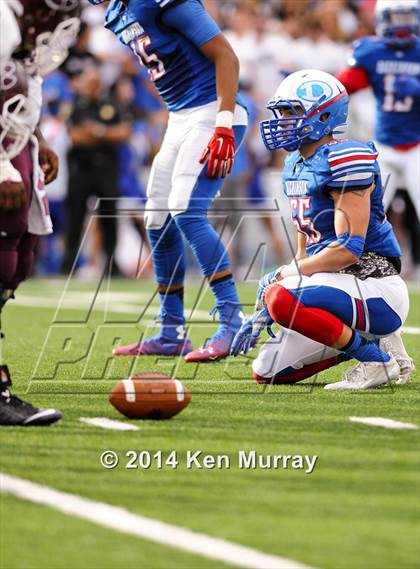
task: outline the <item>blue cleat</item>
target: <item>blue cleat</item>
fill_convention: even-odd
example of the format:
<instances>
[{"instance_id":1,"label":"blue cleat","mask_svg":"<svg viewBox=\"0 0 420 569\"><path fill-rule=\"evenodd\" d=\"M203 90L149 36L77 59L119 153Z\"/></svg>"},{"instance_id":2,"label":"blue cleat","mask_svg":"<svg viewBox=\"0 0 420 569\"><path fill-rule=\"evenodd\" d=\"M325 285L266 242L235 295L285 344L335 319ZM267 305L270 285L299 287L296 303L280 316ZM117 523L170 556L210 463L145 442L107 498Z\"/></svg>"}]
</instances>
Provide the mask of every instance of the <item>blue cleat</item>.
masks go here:
<instances>
[{"instance_id":1,"label":"blue cleat","mask_svg":"<svg viewBox=\"0 0 420 569\"><path fill-rule=\"evenodd\" d=\"M144 340L138 343L118 347L113 350L113 355L118 356L176 356L180 355L184 356L194 349L190 340L186 335L185 319L169 314L165 311L161 311L159 319L161 326L160 333L156 336Z\"/></svg>"},{"instance_id":2,"label":"blue cleat","mask_svg":"<svg viewBox=\"0 0 420 569\"><path fill-rule=\"evenodd\" d=\"M219 360L227 357L230 353L231 345L236 334L241 327L245 319L241 305L229 302L216 306L210 314L214 317L217 311L220 315L220 324L219 328L215 334L205 342L203 346L188 353L184 359L188 362L210 362Z\"/></svg>"},{"instance_id":3,"label":"blue cleat","mask_svg":"<svg viewBox=\"0 0 420 569\"><path fill-rule=\"evenodd\" d=\"M154 355L165 356L176 356L180 355L184 356L193 350L192 342L187 338L178 342L166 339L161 336L156 336L141 342L115 348L112 353L116 356L150 356Z\"/></svg>"}]
</instances>

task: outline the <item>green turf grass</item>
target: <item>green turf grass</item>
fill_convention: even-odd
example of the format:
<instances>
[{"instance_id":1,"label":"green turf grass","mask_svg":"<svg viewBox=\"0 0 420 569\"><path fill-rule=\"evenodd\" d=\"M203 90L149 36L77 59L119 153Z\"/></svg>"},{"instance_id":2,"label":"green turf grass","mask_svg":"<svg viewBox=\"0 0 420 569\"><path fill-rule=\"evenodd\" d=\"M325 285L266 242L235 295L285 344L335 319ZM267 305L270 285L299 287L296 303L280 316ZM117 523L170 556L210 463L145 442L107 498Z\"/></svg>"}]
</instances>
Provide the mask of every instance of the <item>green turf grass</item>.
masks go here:
<instances>
[{"instance_id":1,"label":"green turf grass","mask_svg":"<svg viewBox=\"0 0 420 569\"><path fill-rule=\"evenodd\" d=\"M127 295L119 304L132 304L133 313L109 313L105 318L102 310L62 310L39 366L36 380L30 381L55 310L36 306L36 298L54 303L64 285L33 280L20 288L20 297L35 298L35 306L7 305L4 322L8 336L6 358L14 372L16 392L39 405L60 407L66 416L63 422L51 429L0 429L0 470L165 521L320 567L335 569L371 569L414 568L419 565L418 525L419 507L419 431L391 431L348 422L349 415L378 416L418 423L419 394L418 371L408 386L394 386L363 393L335 393L322 390L324 383L337 380L346 366L335 368L301 384L264 389L250 380L249 359L243 358L207 365L178 365L176 375L192 390L192 403L181 415L168 422L139 422L139 432L111 432L81 424L79 416L103 416L124 420L107 402L108 389L131 368L132 358L105 363L116 334L125 342L137 340L141 325L131 323L145 299L136 304L131 295L139 290L145 297L153 289L149 283L112 282L112 292ZM217 563L130 537L11 498L0 497L0 562L3 569L135 567L223 567ZM188 449L231 455L233 464L239 450L254 450L262 454L318 454L318 465L311 475L291 470L239 470L235 464L228 470L186 470L184 463ZM169 452L176 449L182 464L176 469L125 470L125 453L131 449ZM171 373L177 362L142 358L134 362L134 371L159 370ZM120 466L111 472L101 468L98 455L108 448L120 453ZM192 336L195 346L213 331L215 325L204 323L193 328ZM405 343L419 366L419 335L404 335ZM412 293L412 308L407 325L419 326L419 297ZM72 364L55 366L60 359L78 359L94 335L90 356ZM240 296L251 304L255 286L243 285ZM91 285L75 284L73 294L84 292L87 298ZM208 294L198 305L204 311L212 306ZM186 299L191 307L196 297ZM104 327L98 338L98 326Z\"/></svg>"}]
</instances>

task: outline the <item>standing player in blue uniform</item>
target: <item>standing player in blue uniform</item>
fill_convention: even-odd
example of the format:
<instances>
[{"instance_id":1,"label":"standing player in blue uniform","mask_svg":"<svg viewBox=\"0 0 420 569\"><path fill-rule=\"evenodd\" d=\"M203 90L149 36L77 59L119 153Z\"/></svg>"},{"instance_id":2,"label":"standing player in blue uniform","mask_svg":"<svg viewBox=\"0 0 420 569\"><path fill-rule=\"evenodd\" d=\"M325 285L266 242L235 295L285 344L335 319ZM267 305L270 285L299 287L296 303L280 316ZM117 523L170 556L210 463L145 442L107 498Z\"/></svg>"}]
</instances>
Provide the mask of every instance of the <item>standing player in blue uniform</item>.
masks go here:
<instances>
[{"instance_id":1,"label":"standing player in blue uniform","mask_svg":"<svg viewBox=\"0 0 420 569\"><path fill-rule=\"evenodd\" d=\"M385 210L389 206L398 188L406 188L414 205L419 220L420 218L420 194L419 190L420 168L420 41L419 37L420 21L420 10L418 0L378 0L375 11L377 36L363 38L355 44L349 68L342 71L338 77L350 95L371 85L376 101L377 114L375 136L380 157L380 163L386 185L384 196Z\"/></svg>"},{"instance_id":2,"label":"standing player in blue uniform","mask_svg":"<svg viewBox=\"0 0 420 569\"><path fill-rule=\"evenodd\" d=\"M295 260L262 278L257 295L256 313L235 337L232 347L233 355L249 351L264 328L276 321L284 328L264 344L253 364L254 378L263 383L292 383L304 379L345 359L357 359L360 363L346 374L342 381L325 386L329 389L363 389L380 385L392 379L401 382L408 380L405 369L394 356L379 346L379 338L388 336L400 327L406 318L409 304L407 287L399 275L401 251L390 224L384 214L381 176L374 144L334 138L346 124L349 98L343 85L335 77L321 71L309 70L293 73L282 82L268 108L274 112L275 118L261 123L262 136L269 150L283 148L291 152L286 161L283 174L284 191L289 199L293 221L297 227L298 249Z\"/></svg>"},{"instance_id":3,"label":"standing player in blue uniform","mask_svg":"<svg viewBox=\"0 0 420 569\"><path fill-rule=\"evenodd\" d=\"M241 325L243 316L225 247L207 219L207 211L232 167L235 151L243 137L247 122L247 111L237 100L238 60L217 25L205 10L200 0L114 0L108 5L105 26L114 32L124 44L130 47L149 72L170 113L167 131L161 148L153 163L147 190L146 225L151 246L161 305L161 330L157 336L132 345L114 349L114 355L174 355L187 354L186 361L209 361L228 356L233 337ZM194 351L186 333L183 300L185 269L183 236L190 245L215 297L220 319L219 329L202 347ZM96 5L103 0L89 0Z\"/></svg>"}]
</instances>

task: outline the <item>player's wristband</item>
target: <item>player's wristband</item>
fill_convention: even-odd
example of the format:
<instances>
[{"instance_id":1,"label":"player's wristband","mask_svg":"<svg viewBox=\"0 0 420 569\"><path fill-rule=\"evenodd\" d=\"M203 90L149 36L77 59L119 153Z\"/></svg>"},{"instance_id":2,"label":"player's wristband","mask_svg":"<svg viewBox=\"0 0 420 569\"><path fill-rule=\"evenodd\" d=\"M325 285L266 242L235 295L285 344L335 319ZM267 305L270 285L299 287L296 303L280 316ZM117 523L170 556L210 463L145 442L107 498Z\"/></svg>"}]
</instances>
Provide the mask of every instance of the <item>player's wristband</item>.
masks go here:
<instances>
[{"instance_id":1,"label":"player's wristband","mask_svg":"<svg viewBox=\"0 0 420 569\"><path fill-rule=\"evenodd\" d=\"M22 177L18 170L12 165L11 161L5 158L0 158L0 183L5 181L9 182L13 182L17 183L22 182Z\"/></svg>"},{"instance_id":2,"label":"player's wristband","mask_svg":"<svg viewBox=\"0 0 420 569\"><path fill-rule=\"evenodd\" d=\"M232 112L230 111L224 110L226 111L221 111L217 113L216 122L216 127L220 127L227 128L231 129L232 128L234 116Z\"/></svg>"},{"instance_id":3,"label":"player's wristband","mask_svg":"<svg viewBox=\"0 0 420 569\"><path fill-rule=\"evenodd\" d=\"M355 257L360 258L364 250L365 242L365 237L361 236L350 236L348 232L344 232L337 237L337 242L343 246L355 256Z\"/></svg>"}]
</instances>

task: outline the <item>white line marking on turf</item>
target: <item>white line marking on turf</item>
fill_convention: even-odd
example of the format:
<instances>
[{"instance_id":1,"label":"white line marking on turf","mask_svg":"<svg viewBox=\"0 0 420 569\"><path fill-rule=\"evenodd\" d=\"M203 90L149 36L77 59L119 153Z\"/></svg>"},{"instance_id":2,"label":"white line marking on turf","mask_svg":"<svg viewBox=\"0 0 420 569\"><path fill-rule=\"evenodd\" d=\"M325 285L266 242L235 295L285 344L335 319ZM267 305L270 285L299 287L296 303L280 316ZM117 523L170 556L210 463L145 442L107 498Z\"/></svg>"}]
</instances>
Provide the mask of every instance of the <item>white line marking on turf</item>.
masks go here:
<instances>
[{"instance_id":1,"label":"white line marking on turf","mask_svg":"<svg viewBox=\"0 0 420 569\"><path fill-rule=\"evenodd\" d=\"M108 306L103 297L98 297L92 307L91 304L91 299L86 300L88 296L92 297L91 293L78 293L82 296L80 298L75 294L69 298L65 299L57 309L59 298L47 298L39 296L19 295L13 302L13 306L19 307L52 308L59 310L87 310L91 308L96 311L102 311L106 310L111 313L134 314L139 311L139 304L116 302ZM209 312L198 309L193 312L193 319L206 319L210 322ZM406 334L416 335L420 335L420 327L404 326L401 331ZM146 312L149 314L155 313L159 306L155 303L150 306ZM144 298L150 299L150 295L139 293L139 302ZM152 324L152 321L142 321L141 324ZM189 312L192 309L188 308Z\"/></svg>"},{"instance_id":2,"label":"white line marking on turf","mask_svg":"<svg viewBox=\"0 0 420 569\"><path fill-rule=\"evenodd\" d=\"M402 332L408 334L419 335L420 333L420 327L405 326L403 327L402 328Z\"/></svg>"},{"instance_id":3,"label":"white line marking on turf","mask_svg":"<svg viewBox=\"0 0 420 569\"><path fill-rule=\"evenodd\" d=\"M244 568L259 569L309 569L307 566L286 558L270 555L251 548L166 523L157 520L132 513L122 508L91 500L72 494L63 492L16 477L0 473L0 491L39 504L50 507L66 514L72 515L115 530L168 546Z\"/></svg>"},{"instance_id":4,"label":"white line marking on turf","mask_svg":"<svg viewBox=\"0 0 420 569\"><path fill-rule=\"evenodd\" d=\"M138 426L132 424L106 418L102 417L94 417L92 418L80 417L80 421L89 425L97 427L111 430L130 431L135 431L140 430Z\"/></svg>"},{"instance_id":5,"label":"white line marking on turf","mask_svg":"<svg viewBox=\"0 0 420 569\"><path fill-rule=\"evenodd\" d=\"M353 417L349 417L350 421L369 425L373 426L377 426L392 429L410 429L412 430L420 428L417 425L410 423L401 422L385 418L377 417Z\"/></svg>"},{"instance_id":6,"label":"white line marking on turf","mask_svg":"<svg viewBox=\"0 0 420 569\"><path fill-rule=\"evenodd\" d=\"M122 314L135 314L143 310L142 304L118 303L114 303L109 305L103 300L97 298L93 305L85 300L72 297L64 301L58 306L59 298L48 298L36 296L19 295L13 302L13 306L18 307L49 308L53 308L57 310L56 318L58 313L63 310L77 310L79 311L91 309L97 311ZM193 313L194 319L207 319L209 323L213 323L208 311L195 309ZM154 314L160 309L157 303L150 305L146 311L149 315ZM187 308L187 312L191 313L191 308ZM153 323L152 319L149 323ZM142 324L146 323L142 320Z\"/></svg>"}]
</instances>

